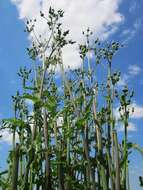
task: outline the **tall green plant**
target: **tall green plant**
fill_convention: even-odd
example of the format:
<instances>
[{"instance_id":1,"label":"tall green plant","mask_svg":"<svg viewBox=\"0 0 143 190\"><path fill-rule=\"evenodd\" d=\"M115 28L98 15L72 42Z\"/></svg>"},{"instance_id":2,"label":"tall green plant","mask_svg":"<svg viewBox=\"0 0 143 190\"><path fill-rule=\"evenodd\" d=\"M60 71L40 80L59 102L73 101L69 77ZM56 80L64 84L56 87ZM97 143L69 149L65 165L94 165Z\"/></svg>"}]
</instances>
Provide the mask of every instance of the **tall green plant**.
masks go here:
<instances>
[{"instance_id":1,"label":"tall green plant","mask_svg":"<svg viewBox=\"0 0 143 190\"><path fill-rule=\"evenodd\" d=\"M43 21L47 23L49 33L45 41L39 34L38 36L35 30L36 20L27 21L26 30L33 38L32 47L27 48L28 54L33 61L33 65L32 69L21 68L18 74L22 80L23 93L17 92L16 96L13 96L14 114L13 118L3 120L1 129L9 129L13 136L13 145L8 158L8 170L0 173L0 187L4 190L14 190L18 189L23 190L49 190L77 190L81 189L88 190L130 190L128 178L129 172L129 149L139 147L128 141L128 123L130 114L131 100L134 92L130 92L126 86L121 90L118 89L118 83L120 79L120 72L114 72L112 67L113 59L119 48L123 47L118 42L114 42L106 44L102 43L97 38L93 44L92 32L88 29L83 34L85 37L85 43L79 45L79 54L82 63L80 68L72 70L65 71L62 56L63 47L74 44L73 40L68 40L68 35L69 31L62 31L61 20L63 14L63 10L56 11L50 7L48 18L44 13L40 12ZM121 143L118 139L118 125L124 125L124 136ZM115 109L118 102L119 108L120 118L116 118ZM104 78L99 75L99 71L104 63ZM27 100L32 101L32 106L28 107ZM57 81L57 67L60 76ZM139 181L143 182L141 176ZM92 53L92 60L90 56Z\"/></svg>"}]
</instances>

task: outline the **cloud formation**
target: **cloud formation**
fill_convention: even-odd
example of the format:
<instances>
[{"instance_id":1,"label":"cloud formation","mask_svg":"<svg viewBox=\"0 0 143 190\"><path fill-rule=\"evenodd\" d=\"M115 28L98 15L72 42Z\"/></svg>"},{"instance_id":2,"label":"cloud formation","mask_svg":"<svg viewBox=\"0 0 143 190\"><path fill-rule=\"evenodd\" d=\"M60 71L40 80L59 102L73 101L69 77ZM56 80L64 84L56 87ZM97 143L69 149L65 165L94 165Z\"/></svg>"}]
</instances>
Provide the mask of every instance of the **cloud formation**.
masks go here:
<instances>
[{"instance_id":1,"label":"cloud formation","mask_svg":"<svg viewBox=\"0 0 143 190\"><path fill-rule=\"evenodd\" d=\"M118 83L118 87L121 87L127 85L130 80L131 82L132 77L134 77L138 75L142 72L142 68L139 66L135 64L131 64L133 65L129 65L127 73L122 75L120 78L119 82Z\"/></svg>"},{"instance_id":2,"label":"cloud formation","mask_svg":"<svg viewBox=\"0 0 143 190\"><path fill-rule=\"evenodd\" d=\"M134 0L132 1L131 2L129 8L129 12L132 13L134 13L136 10L137 6L137 2Z\"/></svg>"},{"instance_id":3,"label":"cloud formation","mask_svg":"<svg viewBox=\"0 0 143 190\"><path fill-rule=\"evenodd\" d=\"M129 77L129 75L127 74L123 74L123 76L121 76L121 77L118 83L117 82L118 87L121 87L127 85Z\"/></svg>"},{"instance_id":4,"label":"cloud formation","mask_svg":"<svg viewBox=\"0 0 143 190\"><path fill-rule=\"evenodd\" d=\"M65 12L65 16L63 20L63 27L66 29L70 29L71 33L70 37L78 43L78 44L82 42L82 37L81 32L89 27L91 28L95 35L94 37L98 36L102 39L108 38L108 36L115 32L119 23L123 22L123 15L121 15L118 9L121 2L121 0L86 0L83 4L83 0L77 0L79 1L71 0L70 1L64 0L11 0L11 2L15 4L18 10L20 19L24 19L22 20L33 18L38 18L40 10L44 12L48 12L50 5L56 9L63 9ZM63 53L63 59L66 66L70 65L72 68L80 65L80 60L79 56L77 52L77 45L72 47L68 47L64 48ZM39 34L46 35L47 26L43 24L39 21L36 29Z\"/></svg>"},{"instance_id":5,"label":"cloud formation","mask_svg":"<svg viewBox=\"0 0 143 190\"><path fill-rule=\"evenodd\" d=\"M137 131L137 126L136 128L135 124L130 122L127 128L128 131L133 132ZM118 130L120 132L124 132L124 126L123 125L119 127Z\"/></svg>"},{"instance_id":6,"label":"cloud formation","mask_svg":"<svg viewBox=\"0 0 143 190\"><path fill-rule=\"evenodd\" d=\"M10 145L12 145L12 141L13 137L12 133L7 129L3 129L5 130L1 130L0 135L2 135L1 140L0 138L1 142L4 142ZM17 132L15 138L16 138L16 142L20 141L19 140Z\"/></svg>"},{"instance_id":7,"label":"cloud formation","mask_svg":"<svg viewBox=\"0 0 143 190\"><path fill-rule=\"evenodd\" d=\"M137 65L129 65L128 71L129 69L129 74L133 76L136 75L137 75L141 72L141 68Z\"/></svg>"},{"instance_id":8,"label":"cloud formation","mask_svg":"<svg viewBox=\"0 0 143 190\"><path fill-rule=\"evenodd\" d=\"M133 103L129 106L130 110L130 119L142 119L143 117L143 106L139 105L138 104L134 102L135 103ZM117 120L120 118L119 107L118 107L114 109L114 115ZM134 108L134 112L133 113L131 112L132 108Z\"/></svg>"},{"instance_id":9,"label":"cloud formation","mask_svg":"<svg viewBox=\"0 0 143 190\"><path fill-rule=\"evenodd\" d=\"M134 103L130 106L133 107L134 107L134 112L131 116L131 118L136 119L138 119L143 118L143 106L139 105L135 103Z\"/></svg>"},{"instance_id":10,"label":"cloud formation","mask_svg":"<svg viewBox=\"0 0 143 190\"><path fill-rule=\"evenodd\" d=\"M132 27L133 28L128 28L124 30L123 31L121 35L123 38L123 44L128 44L130 40L131 40L137 35L139 31L142 27L143 23L142 24L142 20L143 19L140 18L136 19Z\"/></svg>"},{"instance_id":11,"label":"cloud formation","mask_svg":"<svg viewBox=\"0 0 143 190\"><path fill-rule=\"evenodd\" d=\"M139 105L134 102L134 103L131 104L129 108L130 108L130 119L134 120L135 121L137 119L142 119L143 117L143 106ZM129 122L128 129L127 127L128 131L132 132L136 132L137 131L137 127L133 122ZM117 120L121 119L120 118L119 108L118 106L115 110L114 108L114 116L116 119ZM123 132L124 131L124 127L121 123L120 125L117 125L117 128L119 132ZM132 108L134 108L134 112L132 114Z\"/></svg>"}]
</instances>

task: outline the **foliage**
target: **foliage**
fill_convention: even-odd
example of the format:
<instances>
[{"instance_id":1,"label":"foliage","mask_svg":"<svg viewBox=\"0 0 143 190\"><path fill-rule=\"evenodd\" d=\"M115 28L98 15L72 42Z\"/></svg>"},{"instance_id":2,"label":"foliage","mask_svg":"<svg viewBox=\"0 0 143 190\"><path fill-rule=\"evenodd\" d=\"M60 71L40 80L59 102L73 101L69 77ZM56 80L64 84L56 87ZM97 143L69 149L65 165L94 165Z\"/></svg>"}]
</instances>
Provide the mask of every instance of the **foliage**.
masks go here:
<instances>
[{"instance_id":1,"label":"foliage","mask_svg":"<svg viewBox=\"0 0 143 190\"><path fill-rule=\"evenodd\" d=\"M4 190L32 190L36 189L51 190L110 190L130 190L129 179L129 159L130 149L138 149L142 154L142 150L139 146L128 141L128 123L130 114L133 110L131 108L131 99L133 94L126 85L121 91L117 86L120 79L120 72L114 72L112 68L113 57L121 46L118 42L113 42L109 44L100 43L98 38L93 44L90 40L92 33L89 28L83 34L85 37L85 43L79 45L79 53L82 63L81 68L78 69L65 71L62 59L62 48L68 45L75 43L67 38L69 31L63 31L60 21L63 16L63 10L56 11L50 7L48 19L41 11L40 15L47 24L49 31L49 35L45 41L40 35L36 35L35 29L36 19L27 21L26 31L35 37L31 48L27 48L28 54L33 61L34 67L28 71L26 67L20 69L18 74L22 80L23 93L17 92L13 99L14 118L2 120L2 129L6 128L10 130L13 136L13 146L8 158L8 170L0 173L0 187ZM119 125L124 125L124 133L122 141L119 143L117 129ZM106 68L106 72L103 79L99 79L98 70L103 63ZM118 102L119 108L120 118L115 117L115 106ZM57 81L57 67L59 67L61 76ZM32 101L32 106L28 107L27 100ZM91 53L93 54L93 59L89 58ZM139 183L143 184L142 176ZM15 135L18 134L18 143Z\"/></svg>"}]
</instances>

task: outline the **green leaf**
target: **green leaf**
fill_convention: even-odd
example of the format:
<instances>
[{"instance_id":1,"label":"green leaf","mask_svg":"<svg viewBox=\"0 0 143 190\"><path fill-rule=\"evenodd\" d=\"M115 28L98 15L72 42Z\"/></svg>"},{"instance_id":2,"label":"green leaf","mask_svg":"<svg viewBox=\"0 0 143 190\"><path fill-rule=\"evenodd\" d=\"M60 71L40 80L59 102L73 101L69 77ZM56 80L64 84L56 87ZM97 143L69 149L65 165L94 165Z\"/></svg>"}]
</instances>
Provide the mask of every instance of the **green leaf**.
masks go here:
<instances>
[{"instance_id":1,"label":"green leaf","mask_svg":"<svg viewBox=\"0 0 143 190\"><path fill-rule=\"evenodd\" d=\"M1 171L0 176L4 175L8 173L8 170L6 170L2 172Z\"/></svg>"},{"instance_id":2,"label":"green leaf","mask_svg":"<svg viewBox=\"0 0 143 190\"><path fill-rule=\"evenodd\" d=\"M85 124L86 120L85 118L81 118L77 120L75 124L78 128L82 128Z\"/></svg>"},{"instance_id":3,"label":"green leaf","mask_svg":"<svg viewBox=\"0 0 143 190\"><path fill-rule=\"evenodd\" d=\"M25 125L25 122L23 120L12 118L8 118L10 119L5 119L3 120L5 124L8 123L9 123L15 126L20 126Z\"/></svg>"},{"instance_id":4,"label":"green leaf","mask_svg":"<svg viewBox=\"0 0 143 190\"><path fill-rule=\"evenodd\" d=\"M23 97L25 99L27 99L33 101L35 103L41 102L39 101L41 100L37 97L33 95L28 94L24 94Z\"/></svg>"},{"instance_id":5,"label":"green leaf","mask_svg":"<svg viewBox=\"0 0 143 190\"><path fill-rule=\"evenodd\" d=\"M143 156L143 148L141 147L137 144L132 143L132 148L136 150Z\"/></svg>"}]
</instances>

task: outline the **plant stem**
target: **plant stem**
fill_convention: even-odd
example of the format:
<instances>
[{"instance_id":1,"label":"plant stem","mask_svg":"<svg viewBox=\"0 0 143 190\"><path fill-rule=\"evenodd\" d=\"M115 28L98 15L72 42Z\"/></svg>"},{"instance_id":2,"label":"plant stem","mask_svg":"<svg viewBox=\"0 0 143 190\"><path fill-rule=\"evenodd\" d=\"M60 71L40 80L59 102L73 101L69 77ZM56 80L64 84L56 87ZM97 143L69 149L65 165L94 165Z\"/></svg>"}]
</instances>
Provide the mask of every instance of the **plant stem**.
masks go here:
<instances>
[{"instance_id":1,"label":"plant stem","mask_svg":"<svg viewBox=\"0 0 143 190\"><path fill-rule=\"evenodd\" d=\"M17 190L18 188L18 180L19 166L19 152L20 148L18 143L17 143L15 148L13 152L13 163L12 178L12 190Z\"/></svg>"}]
</instances>

